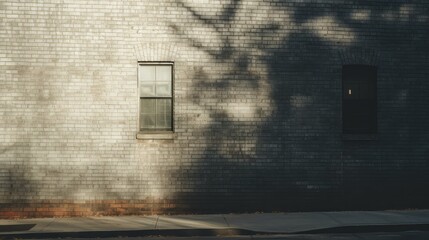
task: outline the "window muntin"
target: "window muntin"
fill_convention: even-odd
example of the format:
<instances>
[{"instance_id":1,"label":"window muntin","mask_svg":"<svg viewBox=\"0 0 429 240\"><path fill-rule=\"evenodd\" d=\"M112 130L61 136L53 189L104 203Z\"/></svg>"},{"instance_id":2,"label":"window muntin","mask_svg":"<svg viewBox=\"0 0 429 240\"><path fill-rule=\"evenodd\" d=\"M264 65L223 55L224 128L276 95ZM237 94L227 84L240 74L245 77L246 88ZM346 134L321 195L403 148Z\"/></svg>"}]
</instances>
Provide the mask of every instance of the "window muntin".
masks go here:
<instances>
[{"instance_id":1,"label":"window muntin","mask_svg":"<svg viewBox=\"0 0 429 240\"><path fill-rule=\"evenodd\" d=\"M172 117L173 95L172 89L173 75L173 63L139 63L139 69L138 73L139 79L140 111L140 118L139 127L140 131L172 131L173 129Z\"/></svg>"},{"instance_id":2,"label":"window muntin","mask_svg":"<svg viewBox=\"0 0 429 240\"><path fill-rule=\"evenodd\" d=\"M377 68L373 66L363 65L344 65L342 71L342 109L343 129L343 133L348 134L375 134L377 131L377 115L376 104Z\"/></svg>"}]
</instances>

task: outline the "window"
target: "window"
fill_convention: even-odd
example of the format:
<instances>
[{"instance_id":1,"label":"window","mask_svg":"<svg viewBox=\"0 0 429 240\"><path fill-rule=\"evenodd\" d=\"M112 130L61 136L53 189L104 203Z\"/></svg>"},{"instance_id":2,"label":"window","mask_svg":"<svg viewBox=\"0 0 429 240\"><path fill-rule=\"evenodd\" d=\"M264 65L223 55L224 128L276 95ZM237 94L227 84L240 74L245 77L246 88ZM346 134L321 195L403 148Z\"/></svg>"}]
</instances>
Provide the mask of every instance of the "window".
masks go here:
<instances>
[{"instance_id":1,"label":"window","mask_svg":"<svg viewBox=\"0 0 429 240\"><path fill-rule=\"evenodd\" d=\"M343 131L344 134L375 134L377 131L377 115L376 104L377 68L373 66L363 65L344 65L342 71L342 109Z\"/></svg>"},{"instance_id":2,"label":"window","mask_svg":"<svg viewBox=\"0 0 429 240\"><path fill-rule=\"evenodd\" d=\"M173 110L172 108L173 104L173 63L139 63L138 73L139 83L140 110L139 125L140 132L159 132L173 131L173 118L172 114Z\"/></svg>"}]
</instances>

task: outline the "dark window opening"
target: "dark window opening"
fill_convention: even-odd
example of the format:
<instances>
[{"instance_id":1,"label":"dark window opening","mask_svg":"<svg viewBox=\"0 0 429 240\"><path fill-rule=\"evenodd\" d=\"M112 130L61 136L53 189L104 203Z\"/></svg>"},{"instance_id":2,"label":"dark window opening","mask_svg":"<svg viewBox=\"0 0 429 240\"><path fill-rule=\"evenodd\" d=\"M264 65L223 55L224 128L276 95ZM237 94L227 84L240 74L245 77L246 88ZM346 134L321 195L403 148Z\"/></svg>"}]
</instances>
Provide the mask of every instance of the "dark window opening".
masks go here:
<instances>
[{"instance_id":1,"label":"dark window opening","mask_svg":"<svg viewBox=\"0 0 429 240\"><path fill-rule=\"evenodd\" d=\"M377 111L376 106L377 68L373 66L363 65L344 65L342 69L342 109L343 133L348 134L375 134L377 131Z\"/></svg>"}]
</instances>

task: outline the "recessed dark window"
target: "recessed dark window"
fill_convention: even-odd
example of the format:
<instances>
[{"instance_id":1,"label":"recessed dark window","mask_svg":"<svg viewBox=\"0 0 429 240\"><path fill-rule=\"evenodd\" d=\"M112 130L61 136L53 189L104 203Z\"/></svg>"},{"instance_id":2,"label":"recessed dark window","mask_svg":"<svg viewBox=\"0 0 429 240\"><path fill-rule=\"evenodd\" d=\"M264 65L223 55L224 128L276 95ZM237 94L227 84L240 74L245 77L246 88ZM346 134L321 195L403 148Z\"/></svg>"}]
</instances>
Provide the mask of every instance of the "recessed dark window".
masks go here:
<instances>
[{"instance_id":1,"label":"recessed dark window","mask_svg":"<svg viewBox=\"0 0 429 240\"><path fill-rule=\"evenodd\" d=\"M140 131L173 131L173 126L172 116L173 96L172 84L173 82L173 67L172 63L139 63L139 75L140 109L140 121L139 125Z\"/></svg>"},{"instance_id":2,"label":"recessed dark window","mask_svg":"<svg viewBox=\"0 0 429 240\"><path fill-rule=\"evenodd\" d=\"M377 131L377 98L376 94L377 82L377 68L373 66L363 65L344 65L342 69L342 109L343 133L348 134L375 134Z\"/></svg>"}]
</instances>

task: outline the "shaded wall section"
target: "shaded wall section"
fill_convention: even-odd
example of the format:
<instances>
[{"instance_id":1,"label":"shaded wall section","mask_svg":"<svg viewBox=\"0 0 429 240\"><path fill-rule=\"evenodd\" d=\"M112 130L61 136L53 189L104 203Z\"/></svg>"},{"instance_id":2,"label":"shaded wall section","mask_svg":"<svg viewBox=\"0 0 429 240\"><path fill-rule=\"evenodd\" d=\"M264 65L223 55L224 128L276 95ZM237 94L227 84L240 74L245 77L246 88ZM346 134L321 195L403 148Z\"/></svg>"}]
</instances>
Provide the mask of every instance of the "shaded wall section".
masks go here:
<instances>
[{"instance_id":1,"label":"shaded wall section","mask_svg":"<svg viewBox=\"0 0 429 240\"><path fill-rule=\"evenodd\" d=\"M429 67L428 50L429 4L424 1L329 1L184 1L126 1L95 2L3 1L0 5L1 28L0 95L0 213L2 217L216 212L378 209L428 207L429 133ZM174 140L137 140L138 108L137 61L173 61L175 70L174 87ZM378 133L375 140L345 141L342 134L341 103L341 69L343 64L363 64L377 66Z\"/></svg>"}]
</instances>

